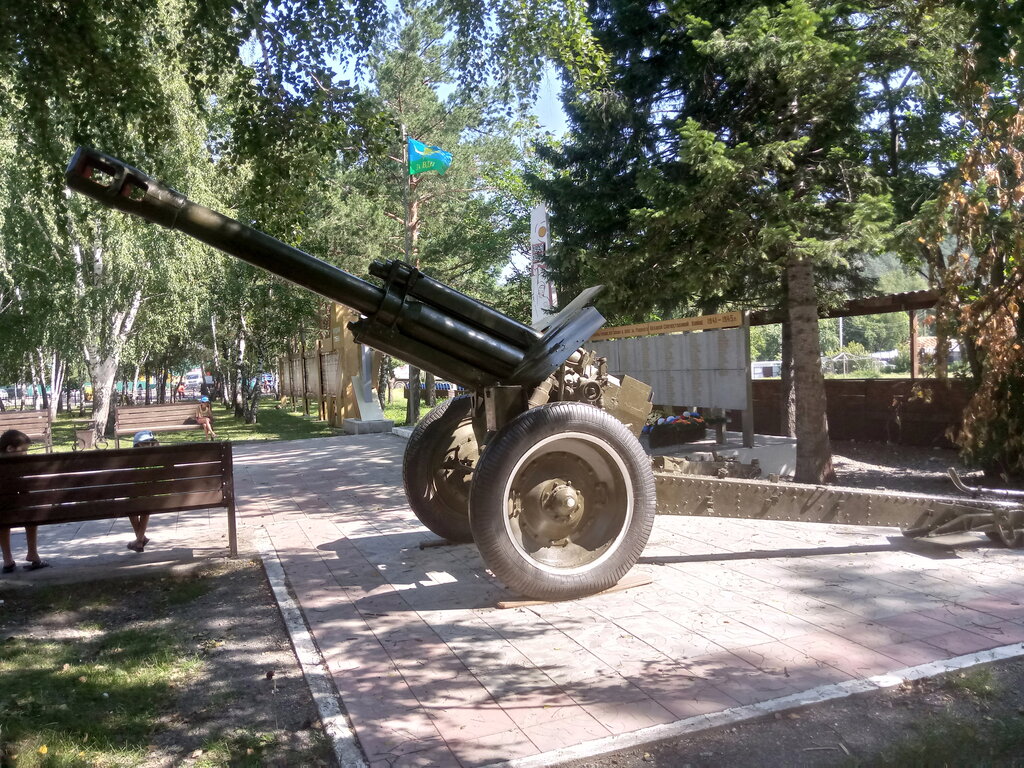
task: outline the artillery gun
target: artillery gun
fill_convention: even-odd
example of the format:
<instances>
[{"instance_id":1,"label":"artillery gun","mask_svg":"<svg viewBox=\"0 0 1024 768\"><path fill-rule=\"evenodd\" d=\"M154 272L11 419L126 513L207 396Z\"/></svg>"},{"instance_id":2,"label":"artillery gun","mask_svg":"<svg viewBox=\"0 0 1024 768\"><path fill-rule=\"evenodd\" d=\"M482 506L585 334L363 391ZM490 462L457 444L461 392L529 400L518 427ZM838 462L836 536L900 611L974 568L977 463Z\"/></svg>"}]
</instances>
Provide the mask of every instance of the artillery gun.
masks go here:
<instances>
[{"instance_id":1,"label":"artillery gun","mask_svg":"<svg viewBox=\"0 0 1024 768\"><path fill-rule=\"evenodd\" d=\"M373 262L368 271L383 283L376 286L189 199L122 161L81 147L70 161L66 174L67 186L106 205L181 232L357 311L364 317L350 326L356 340L473 390L473 394L446 401L419 422L408 442L402 467L410 507L428 529L453 542L476 542L488 568L511 589L541 599L565 599L613 586L639 559L653 526L656 500L652 467L637 438L650 409L650 388L635 379L615 380L582 346L605 321L590 303L601 288L589 289L539 329L526 326L399 261Z\"/></svg>"},{"instance_id":2,"label":"artillery gun","mask_svg":"<svg viewBox=\"0 0 1024 768\"><path fill-rule=\"evenodd\" d=\"M122 161L81 147L67 165L67 186L113 208L181 232L359 312L363 317L349 326L358 341L471 389L473 394L445 401L419 422L409 439L403 462L403 479L410 506L427 529L452 542L475 542L487 567L512 590L541 600L570 599L606 589L617 583L641 557L657 513L894 526L913 537L964 530L980 531L1009 546L1024 546L1024 510L1014 503L806 486L749 479L750 468L711 467L665 458L652 463L637 438L651 408L651 387L633 378L609 376L605 363L583 346L605 321L592 304L602 287L590 288L537 328L524 325L399 261L373 262L368 271L383 284L377 286L197 203Z\"/></svg>"}]
</instances>

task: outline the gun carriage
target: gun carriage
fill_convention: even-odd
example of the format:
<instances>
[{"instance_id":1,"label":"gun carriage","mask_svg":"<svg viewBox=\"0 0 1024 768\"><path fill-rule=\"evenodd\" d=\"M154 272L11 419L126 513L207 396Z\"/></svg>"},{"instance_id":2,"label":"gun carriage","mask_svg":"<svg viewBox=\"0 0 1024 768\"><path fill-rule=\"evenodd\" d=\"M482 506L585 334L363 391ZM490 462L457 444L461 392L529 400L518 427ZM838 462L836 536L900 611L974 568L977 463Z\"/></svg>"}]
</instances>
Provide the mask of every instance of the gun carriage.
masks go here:
<instances>
[{"instance_id":1,"label":"gun carriage","mask_svg":"<svg viewBox=\"0 0 1024 768\"><path fill-rule=\"evenodd\" d=\"M1024 511L1011 502L957 501L943 497L901 496L758 481L728 475L751 474L737 465L659 460L657 470L637 439L650 410L651 387L633 378L609 376L604 361L583 347L605 320L591 304L602 288L590 288L539 327L526 326L399 261L373 262L368 271L383 284L370 283L202 205L119 160L81 147L68 164L67 186L106 205L185 234L359 312L363 318L349 325L356 340L473 390L473 394L445 401L418 423L407 444L402 474L410 506L425 527L451 542L475 542L487 567L511 589L537 599L568 599L610 588L640 559L658 513L814 521L903 527L908 535L918 536L954 530L979 530L1008 545L1024 545Z\"/></svg>"}]
</instances>

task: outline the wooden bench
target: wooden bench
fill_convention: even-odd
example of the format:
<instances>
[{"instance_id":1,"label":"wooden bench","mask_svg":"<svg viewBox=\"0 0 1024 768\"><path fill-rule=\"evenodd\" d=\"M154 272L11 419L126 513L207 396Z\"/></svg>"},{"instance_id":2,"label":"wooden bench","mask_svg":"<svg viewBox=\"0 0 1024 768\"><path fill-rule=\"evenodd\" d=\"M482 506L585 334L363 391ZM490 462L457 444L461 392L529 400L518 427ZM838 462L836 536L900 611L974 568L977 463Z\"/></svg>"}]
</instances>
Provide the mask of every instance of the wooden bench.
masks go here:
<instances>
[{"instance_id":1,"label":"wooden bench","mask_svg":"<svg viewBox=\"0 0 1024 768\"><path fill-rule=\"evenodd\" d=\"M115 421L115 446L120 448L120 437L127 434L132 435L141 430L149 430L155 432L202 430L203 426L196 423L195 416L198 405L197 401L181 403L118 408Z\"/></svg>"},{"instance_id":2,"label":"wooden bench","mask_svg":"<svg viewBox=\"0 0 1024 768\"><path fill-rule=\"evenodd\" d=\"M51 424L48 410L14 411L9 410L0 412L0 434L10 429L15 429L25 434L34 441L42 440L47 454L52 450L52 441Z\"/></svg>"},{"instance_id":3,"label":"wooden bench","mask_svg":"<svg viewBox=\"0 0 1024 768\"><path fill-rule=\"evenodd\" d=\"M0 521L3 525L52 524L124 517L137 514L156 514L217 507L227 508L230 556L237 556L237 544L231 443L214 442L165 446L70 453L14 455L0 459Z\"/></svg>"}]
</instances>

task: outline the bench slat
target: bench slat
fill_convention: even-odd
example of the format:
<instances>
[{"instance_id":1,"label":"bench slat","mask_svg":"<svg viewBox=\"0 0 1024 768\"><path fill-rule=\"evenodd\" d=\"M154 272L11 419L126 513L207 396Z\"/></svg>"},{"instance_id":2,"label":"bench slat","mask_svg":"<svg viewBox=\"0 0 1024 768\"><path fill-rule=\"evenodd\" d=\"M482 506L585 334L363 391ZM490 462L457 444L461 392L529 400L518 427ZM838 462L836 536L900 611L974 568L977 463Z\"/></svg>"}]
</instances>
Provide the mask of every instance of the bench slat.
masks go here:
<instances>
[{"instance_id":1,"label":"bench slat","mask_svg":"<svg viewBox=\"0 0 1024 768\"><path fill-rule=\"evenodd\" d=\"M119 408L118 415L125 418L132 418L148 414L150 415L169 414L193 414L198 407L198 403L169 406L148 406L132 408Z\"/></svg>"},{"instance_id":2,"label":"bench slat","mask_svg":"<svg viewBox=\"0 0 1024 768\"><path fill-rule=\"evenodd\" d=\"M149 497L141 499L123 499L111 501L104 501L101 506L92 502L88 503L26 509L19 513L18 525L29 524L49 524L121 517L133 514L152 514L171 511L185 511L222 506L223 496L220 491L189 494L185 496Z\"/></svg>"},{"instance_id":3,"label":"bench slat","mask_svg":"<svg viewBox=\"0 0 1024 768\"><path fill-rule=\"evenodd\" d=\"M25 493L0 493L1 519L8 513L30 508L104 500L112 501L123 498L161 497L171 495L204 491L222 491L222 477L219 473L212 476L168 479L155 482L134 482L90 485L59 489L42 490Z\"/></svg>"},{"instance_id":4,"label":"bench slat","mask_svg":"<svg viewBox=\"0 0 1024 768\"><path fill-rule=\"evenodd\" d=\"M115 431L117 435L133 434L138 431L145 430L156 432L185 431L197 429L203 429L202 425L194 424L184 424L168 423L158 424L149 423L124 427L118 427Z\"/></svg>"},{"instance_id":5,"label":"bench slat","mask_svg":"<svg viewBox=\"0 0 1024 768\"><path fill-rule=\"evenodd\" d=\"M7 477L84 472L133 467L161 465L168 466L222 461L225 453L230 455L230 444L219 442L200 442L188 444L147 448L137 448L86 451L45 455L18 455L6 457L0 462L0 479Z\"/></svg>"},{"instance_id":6,"label":"bench slat","mask_svg":"<svg viewBox=\"0 0 1024 768\"><path fill-rule=\"evenodd\" d=\"M123 430L130 428L134 425L165 424L169 425L174 424L185 425L193 416L183 416L179 414L172 414L164 416L156 416L143 418L123 420L118 420L119 429ZM196 423L193 419L191 423Z\"/></svg>"},{"instance_id":7,"label":"bench slat","mask_svg":"<svg viewBox=\"0 0 1024 768\"><path fill-rule=\"evenodd\" d=\"M141 414L134 414L117 419L119 424L132 423L138 423L150 421L157 422L161 422L184 421L195 416L194 409L190 409L188 412L180 413L169 412L165 413Z\"/></svg>"},{"instance_id":8,"label":"bench slat","mask_svg":"<svg viewBox=\"0 0 1024 768\"><path fill-rule=\"evenodd\" d=\"M195 464L165 465L142 469L134 468L115 469L82 473L49 474L34 476L8 476L0 475L4 480L4 488L0 495L0 506L7 491L15 493L97 486L114 485L127 478L140 482L149 482L175 478L215 476L224 477L220 462L204 462Z\"/></svg>"},{"instance_id":9,"label":"bench slat","mask_svg":"<svg viewBox=\"0 0 1024 768\"><path fill-rule=\"evenodd\" d=\"M198 401L185 402L169 404L158 404L127 406L122 406L118 408L119 413L157 412L163 410L179 410L177 411L194 410L198 405Z\"/></svg>"}]
</instances>

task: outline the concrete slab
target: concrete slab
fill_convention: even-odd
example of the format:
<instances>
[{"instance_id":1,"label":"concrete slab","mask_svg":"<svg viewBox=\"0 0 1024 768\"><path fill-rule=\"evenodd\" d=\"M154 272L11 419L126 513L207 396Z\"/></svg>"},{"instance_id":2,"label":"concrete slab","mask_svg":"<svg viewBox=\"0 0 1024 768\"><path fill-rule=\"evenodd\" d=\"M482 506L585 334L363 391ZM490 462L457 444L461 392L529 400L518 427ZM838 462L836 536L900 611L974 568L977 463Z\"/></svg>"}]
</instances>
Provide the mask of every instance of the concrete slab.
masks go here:
<instances>
[{"instance_id":1,"label":"concrete slab","mask_svg":"<svg viewBox=\"0 0 1024 768\"><path fill-rule=\"evenodd\" d=\"M356 435L376 433L390 433L394 425L393 421L384 419L363 419L345 418L342 424L342 431L348 435Z\"/></svg>"},{"instance_id":2,"label":"concrete slab","mask_svg":"<svg viewBox=\"0 0 1024 768\"><path fill-rule=\"evenodd\" d=\"M672 446L650 449L646 435L641 435L641 443L649 454L692 457L696 454L708 454L714 452L725 458L734 458L743 463L750 463L752 459L757 458L764 474L776 474L784 478L791 477L795 471L796 455L796 438L767 435L754 435L752 448L743 447L742 433L725 431L724 435L725 443L717 443L713 435L704 440Z\"/></svg>"},{"instance_id":3,"label":"concrete slab","mask_svg":"<svg viewBox=\"0 0 1024 768\"><path fill-rule=\"evenodd\" d=\"M495 605L511 596L487 574L473 545L419 548L430 536L410 513L400 491L403 441L391 435L328 439L290 445L286 458L260 447L238 451L235 471L254 478L245 525L267 525L315 638L323 650L371 764L408 761L416 754L432 766L471 766L517 758L545 765L545 754L588 742L613 743L631 734L655 733L696 717L714 716L851 682L1004 644L1024 631L1024 616L1016 612L1014 569L1024 561L1020 552L982 547L959 550L915 546L892 529L695 518L659 518L647 552L635 570L653 578L649 586L572 602L501 610ZM314 481L319 512L304 521L291 515L308 503ZM319 557L331 579L313 579L306 571ZM274 529L294 525L294 534L283 538Z\"/></svg>"}]
</instances>

